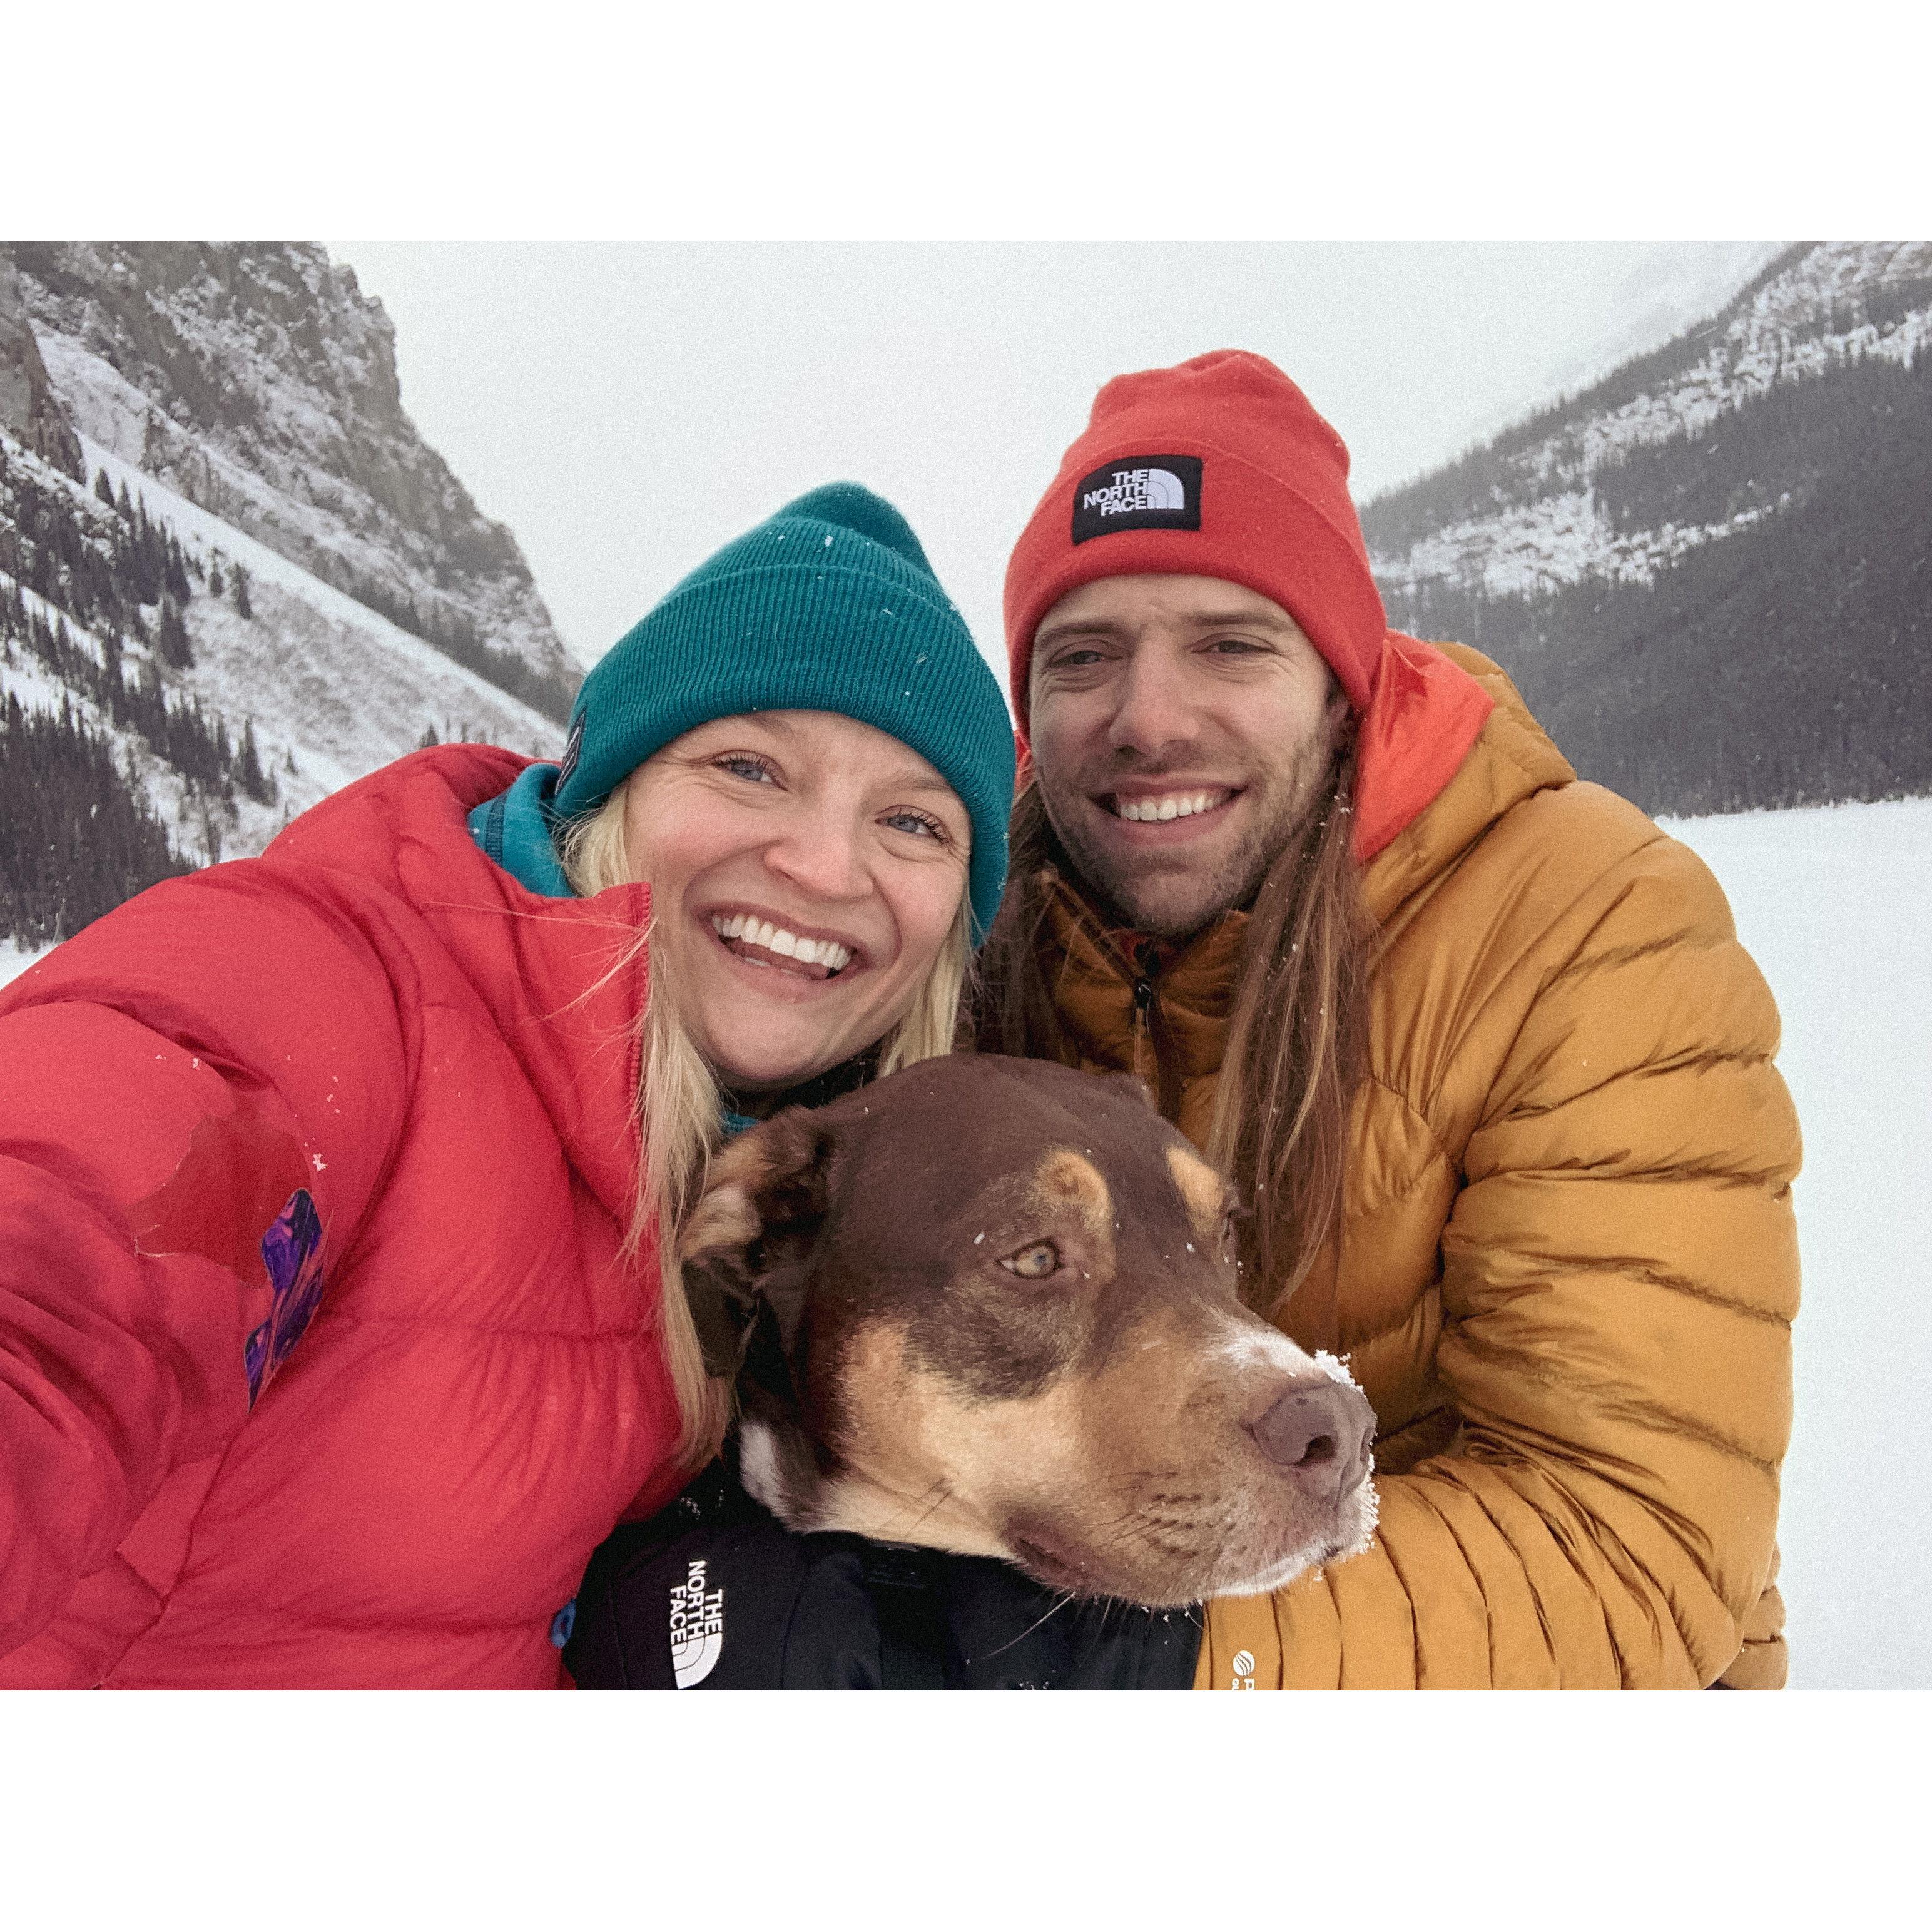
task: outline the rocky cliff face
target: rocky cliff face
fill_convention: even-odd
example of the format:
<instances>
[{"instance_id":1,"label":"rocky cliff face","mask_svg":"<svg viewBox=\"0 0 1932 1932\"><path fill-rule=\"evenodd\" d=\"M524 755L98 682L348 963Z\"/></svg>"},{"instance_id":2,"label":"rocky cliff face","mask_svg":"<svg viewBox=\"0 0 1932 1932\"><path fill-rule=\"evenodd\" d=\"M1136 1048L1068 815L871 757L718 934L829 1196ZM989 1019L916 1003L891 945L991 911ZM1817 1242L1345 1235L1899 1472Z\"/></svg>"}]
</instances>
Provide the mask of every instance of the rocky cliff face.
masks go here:
<instances>
[{"instance_id":1,"label":"rocky cliff face","mask_svg":"<svg viewBox=\"0 0 1932 1932\"><path fill-rule=\"evenodd\" d=\"M81 450L71 424L52 392L34 335L26 316L18 274L9 256L0 248L0 429L76 479L82 476Z\"/></svg>"},{"instance_id":2,"label":"rocky cliff face","mask_svg":"<svg viewBox=\"0 0 1932 1932\"><path fill-rule=\"evenodd\" d=\"M53 394L81 436L554 716L565 712L580 670L567 656L513 536L484 514L439 454L424 442L402 406L392 326L380 302L361 293L354 273L312 244L13 244L18 309L31 324Z\"/></svg>"}]
</instances>

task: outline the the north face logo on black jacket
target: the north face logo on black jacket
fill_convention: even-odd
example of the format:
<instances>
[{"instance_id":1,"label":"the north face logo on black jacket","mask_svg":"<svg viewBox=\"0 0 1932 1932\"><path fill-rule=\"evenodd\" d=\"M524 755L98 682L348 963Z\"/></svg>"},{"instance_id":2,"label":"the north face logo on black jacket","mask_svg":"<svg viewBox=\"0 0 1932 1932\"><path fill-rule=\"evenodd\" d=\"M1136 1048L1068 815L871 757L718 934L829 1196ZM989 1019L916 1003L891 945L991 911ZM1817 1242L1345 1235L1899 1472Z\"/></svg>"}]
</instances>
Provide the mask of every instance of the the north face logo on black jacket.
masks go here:
<instances>
[{"instance_id":1,"label":"the north face logo on black jacket","mask_svg":"<svg viewBox=\"0 0 1932 1932\"><path fill-rule=\"evenodd\" d=\"M786 1529L715 1463L676 1502L648 1523L622 1527L598 1550L583 1582L565 1662L583 1689L1187 1688L1192 1682L1202 1634L1198 1612L1154 1612L1111 1601L1068 1601L1000 1562L874 1543L842 1533L797 1534Z\"/></svg>"}]
</instances>

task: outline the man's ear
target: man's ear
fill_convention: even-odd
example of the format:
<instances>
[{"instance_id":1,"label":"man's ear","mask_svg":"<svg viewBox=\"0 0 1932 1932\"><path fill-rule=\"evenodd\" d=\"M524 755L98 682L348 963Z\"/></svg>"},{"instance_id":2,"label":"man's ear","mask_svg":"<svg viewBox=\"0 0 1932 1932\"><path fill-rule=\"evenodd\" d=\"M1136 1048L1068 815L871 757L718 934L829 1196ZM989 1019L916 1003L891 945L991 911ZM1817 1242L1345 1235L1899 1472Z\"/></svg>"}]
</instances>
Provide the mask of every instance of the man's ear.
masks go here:
<instances>
[{"instance_id":1,"label":"man's ear","mask_svg":"<svg viewBox=\"0 0 1932 1932\"><path fill-rule=\"evenodd\" d=\"M740 1135L713 1160L703 1195L687 1222L680 1244L682 1280L708 1374L735 1379L762 1310L768 1306L776 1318L781 1345L788 1351L802 1308L801 1262L815 1244L825 1216L832 1137L808 1109L794 1106Z\"/></svg>"}]
</instances>

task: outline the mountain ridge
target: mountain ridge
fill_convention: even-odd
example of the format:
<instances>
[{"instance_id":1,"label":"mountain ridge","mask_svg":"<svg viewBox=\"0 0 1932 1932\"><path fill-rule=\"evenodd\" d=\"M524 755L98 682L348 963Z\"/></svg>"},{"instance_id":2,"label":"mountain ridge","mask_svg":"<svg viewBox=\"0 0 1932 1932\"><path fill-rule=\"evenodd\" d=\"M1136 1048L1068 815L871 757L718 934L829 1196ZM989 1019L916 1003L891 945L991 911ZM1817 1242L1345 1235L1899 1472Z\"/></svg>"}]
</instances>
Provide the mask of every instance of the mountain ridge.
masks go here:
<instances>
[{"instance_id":1,"label":"mountain ridge","mask_svg":"<svg viewBox=\"0 0 1932 1932\"><path fill-rule=\"evenodd\" d=\"M1932 791L1932 666L1927 653L1932 542L1932 243L1801 244L1773 260L1720 310L1438 470L1363 505L1363 530L1393 623L1424 636L1457 638L1498 658L1577 768L1656 812L1694 814Z\"/></svg>"},{"instance_id":2,"label":"mountain ridge","mask_svg":"<svg viewBox=\"0 0 1932 1932\"><path fill-rule=\"evenodd\" d=\"M362 295L353 270L310 244L13 244L20 303L60 403L76 431L158 482L560 719L581 670L566 651L512 533L484 515L403 409L392 324L379 299Z\"/></svg>"}]
</instances>

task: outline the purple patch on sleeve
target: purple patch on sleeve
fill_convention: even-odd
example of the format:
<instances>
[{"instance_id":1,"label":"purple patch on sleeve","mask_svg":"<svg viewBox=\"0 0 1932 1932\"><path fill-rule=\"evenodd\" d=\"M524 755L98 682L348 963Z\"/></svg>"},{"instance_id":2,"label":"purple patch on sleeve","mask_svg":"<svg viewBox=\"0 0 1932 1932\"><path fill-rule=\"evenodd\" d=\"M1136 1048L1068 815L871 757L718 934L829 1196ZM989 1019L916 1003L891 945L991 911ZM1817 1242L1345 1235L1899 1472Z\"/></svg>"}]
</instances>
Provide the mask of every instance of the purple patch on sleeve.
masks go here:
<instances>
[{"instance_id":1,"label":"purple patch on sleeve","mask_svg":"<svg viewBox=\"0 0 1932 1932\"><path fill-rule=\"evenodd\" d=\"M322 1293L321 1225L313 1200L305 1188L296 1190L261 1239L260 1250L273 1293L269 1316L248 1336L244 1352L250 1406L305 1331L319 1305Z\"/></svg>"}]
</instances>

